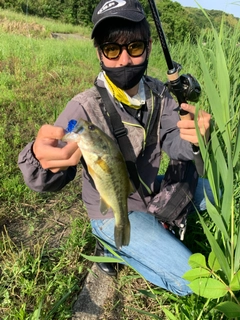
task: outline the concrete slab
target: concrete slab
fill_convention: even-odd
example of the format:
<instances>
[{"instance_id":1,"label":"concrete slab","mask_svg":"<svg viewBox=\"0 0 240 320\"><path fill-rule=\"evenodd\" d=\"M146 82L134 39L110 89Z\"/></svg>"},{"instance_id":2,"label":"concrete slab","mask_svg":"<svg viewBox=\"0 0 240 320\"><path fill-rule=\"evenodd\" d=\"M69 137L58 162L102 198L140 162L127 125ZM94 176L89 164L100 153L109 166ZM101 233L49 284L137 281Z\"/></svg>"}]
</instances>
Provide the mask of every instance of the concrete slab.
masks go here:
<instances>
[{"instance_id":1,"label":"concrete slab","mask_svg":"<svg viewBox=\"0 0 240 320\"><path fill-rule=\"evenodd\" d=\"M95 263L94 263L87 277L83 288L73 308L73 315L72 320L97 320L104 310L103 307L105 302L107 298L114 295L114 286L115 288L114 278L108 276L99 270Z\"/></svg>"}]
</instances>

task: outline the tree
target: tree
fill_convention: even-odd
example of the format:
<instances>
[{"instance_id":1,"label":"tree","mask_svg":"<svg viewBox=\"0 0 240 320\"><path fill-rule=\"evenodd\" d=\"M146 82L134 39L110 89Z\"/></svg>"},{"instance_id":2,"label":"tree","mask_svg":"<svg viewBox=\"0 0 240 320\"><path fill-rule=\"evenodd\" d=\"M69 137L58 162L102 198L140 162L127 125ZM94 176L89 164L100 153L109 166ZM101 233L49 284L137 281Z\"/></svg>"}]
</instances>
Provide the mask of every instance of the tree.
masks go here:
<instances>
[{"instance_id":1,"label":"tree","mask_svg":"<svg viewBox=\"0 0 240 320\"><path fill-rule=\"evenodd\" d=\"M91 18L95 7L96 7L100 0L16 0L0 0L0 8L13 10L19 12L60 20L62 22L93 27L92 26ZM198 38L201 29L205 29L210 27L209 22L200 9L194 8L182 7L178 2L174 2L171 0L155 0L159 13L162 25L166 38L169 43L183 42L187 37L194 41ZM153 39L158 40L158 36L148 0L139 0L143 7L146 15L151 27L152 35ZM223 11L213 10L205 10L216 28L218 29L221 23L223 15ZM225 22L230 28L234 28L239 20L232 15L225 14Z\"/></svg>"},{"instance_id":2,"label":"tree","mask_svg":"<svg viewBox=\"0 0 240 320\"><path fill-rule=\"evenodd\" d=\"M200 33L200 29L197 25L189 15L188 11L177 2L173 2L170 0L156 0L156 5L160 17L160 21L166 37L168 43L175 43L180 41L182 42L188 37L195 41ZM148 0L140 0L143 7L146 15L151 27L152 34L153 40L158 40L158 36L154 20L153 19L150 7Z\"/></svg>"},{"instance_id":3,"label":"tree","mask_svg":"<svg viewBox=\"0 0 240 320\"><path fill-rule=\"evenodd\" d=\"M200 33L200 31L196 24L189 16L186 10L177 2L173 2L170 0L163 0L157 2L157 7L160 13L162 25L167 39L170 43L183 42L189 36L194 42Z\"/></svg>"}]
</instances>

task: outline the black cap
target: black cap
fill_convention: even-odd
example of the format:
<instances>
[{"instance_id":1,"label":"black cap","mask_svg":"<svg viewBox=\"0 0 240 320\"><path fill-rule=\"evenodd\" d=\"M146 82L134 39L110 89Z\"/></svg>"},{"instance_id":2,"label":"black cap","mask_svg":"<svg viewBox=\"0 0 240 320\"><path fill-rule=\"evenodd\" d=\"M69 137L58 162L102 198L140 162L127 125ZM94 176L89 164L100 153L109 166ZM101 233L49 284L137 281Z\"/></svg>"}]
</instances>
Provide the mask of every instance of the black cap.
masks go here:
<instances>
[{"instance_id":1,"label":"black cap","mask_svg":"<svg viewBox=\"0 0 240 320\"><path fill-rule=\"evenodd\" d=\"M95 37L94 36L94 33L99 23L108 18L112 18L117 17L136 22L139 22L145 18L145 14L143 9L139 1L137 0L101 0L100 2L95 9L92 16L92 21L94 25L92 32L91 38Z\"/></svg>"}]
</instances>

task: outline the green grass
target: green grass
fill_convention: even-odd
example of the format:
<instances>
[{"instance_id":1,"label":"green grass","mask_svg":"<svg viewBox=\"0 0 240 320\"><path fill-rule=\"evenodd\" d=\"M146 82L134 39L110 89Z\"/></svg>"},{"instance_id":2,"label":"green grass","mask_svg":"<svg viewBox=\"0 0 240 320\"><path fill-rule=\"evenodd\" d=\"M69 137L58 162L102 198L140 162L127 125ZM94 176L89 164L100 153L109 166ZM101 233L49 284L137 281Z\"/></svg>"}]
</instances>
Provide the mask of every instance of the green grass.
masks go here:
<instances>
[{"instance_id":1,"label":"green grass","mask_svg":"<svg viewBox=\"0 0 240 320\"><path fill-rule=\"evenodd\" d=\"M19 15L8 11L1 11L0 16L6 18L0 25L0 120L0 229L1 233L0 244L0 318L4 320L21 319L70 319L72 306L80 290L90 263L81 257L81 253L92 255L95 240L91 234L86 212L81 199L81 169L79 166L78 177L60 192L40 194L33 192L26 187L17 164L18 155L24 146L35 137L40 126L45 123L53 123L66 104L74 95L91 86L100 68L90 37L89 30L48 20ZM221 315L213 310L214 300L205 305L205 299L195 295L183 298L179 298L158 288L149 285L131 269L125 268L120 273L114 299L106 305L105 315L111 319L170 319L196 319L203 310L202 319L220 319ZM197 77L202 86L203 93L198 105L205 110L210 110L210 105L206 93L206 83L203 77L199 59L197 46L190 45L187 41L183 46L171 46L172 58L183 65L182 73L190 73ZM231 98L236 104L239 100L239 73L240 67L239 50L234 45L232 35L226 34L223 40L223 46L227 56L227 62L230 73L232 94ZM185 243L192 251L208 254L211 249L197 217L190 217ZM166 80L167 67L159 44L154 43L147 74ZM57 40L50 37L51 32L77 33L81 36L80 40ZM234 179L235 195L239 200L239 170L236 170ZM209 34L209 42L203 49L206 55L211 55L212 39ZM215 227L205 212L204 219L212 231ZM214 70L214 62L209 59L208 70ZM163 174L168 159L164 158L164 165L160 169ZM236 201L236 207L239 213L239 205Z\"/></svg>"},{"instance_id":2,"label":"green grass","mask_svg":"<svg viewBox=\"0 0 240 320\"><path fill-rule=\"evenodd\" d=\"M23 15L12 11L6 10L1 10L0 14L1 24L1 28L5 31L16 34L17 32L22 34L39 38L44 38L48 37L52 33L68 33L72 34L75 33L79 33L83 36L87 36L88 37L90 33L90 28L81 26L75 26L71 24L64 24L55 20L51 19L44 19L36 16L32 16L27 14Z\"/></svg>"},{"instance_id":3,"label":"green grass","mask_svg":"<svg viewBox=\"0 0 240 320\"><path fill-rule=\"evenodd\" d=\"M3 235L0 245L1 274L1 284L0 288L1 304L0 314L2 319L29 319L29 315L35 316L40 315L35 319L53 319L54 317L58 319L69 319L71 315L71 310L72 304L75 300L76 293L81 289L81 284L86 273L86 267L83 267L83 262L80 256L81 250L85 250L89 240L89 226L78 217L71 225L72 233L64 243L58 247L54 248L49 248L47 243L50 235L43 239L37 241L37 243L31 246L18 247L13 243L8 234Z\"/></svg>"}]
</instances>

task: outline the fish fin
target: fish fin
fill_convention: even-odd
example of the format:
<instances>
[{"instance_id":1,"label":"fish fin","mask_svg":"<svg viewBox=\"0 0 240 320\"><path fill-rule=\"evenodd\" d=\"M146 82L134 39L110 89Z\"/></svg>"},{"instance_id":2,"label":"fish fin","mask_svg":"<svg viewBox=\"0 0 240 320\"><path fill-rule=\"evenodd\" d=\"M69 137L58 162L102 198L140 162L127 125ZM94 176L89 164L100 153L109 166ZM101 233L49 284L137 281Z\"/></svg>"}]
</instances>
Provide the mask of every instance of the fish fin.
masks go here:
<instances>
[{"instance_id":1,"label":"fish fin","mask_svg":"<svg viewBox=\"0 0 240 320\"><path fill-rule=\"evenodd\" d=\"M100 158L96 161L97 166L98 164L104 172L110 172L110 169L107 163L107 162Z\"/></svg>"},{"instance_id":2,"label":"fish fin","mask_svg":"<svg viewBox=\"0 0 240 320\"><path fill-rule=\"evenodd\" d=\"M103 198L100 198L100 211L104 216L107 213L110 207L109 206ZM95 181L95 178L97 178L97 175L93 169L88 165L88 167L87 165L88 171L94 181Z\"/></svg>"},{"instance_id":3,"label":"fish fin","mask_svg":"<svg viewBox=\"0 0 240 320\"><path fill-rule=\"evenodd\" d=\"M110 169L106 162L107 161L101 160L103 159L98 159L95 163L101 167L104 172L109 173L110 171ZM93 179L94 181L96 177L97 178L98 175L96 173L89 165L87 165L88 171L91 176Z\"/></svg>"},{"instance_id":4,"label":"fish fin","mask_svg":"<svg viewBox=\"0 0 240 320\"><path fill-rule=\"evenodd\" d=\"M96 176L97 176L94 170L88 165L87 166L88 171L91 176L94 181Z\"/></svg>"},{"instance_id":5,"label":"fish fin","mask_svg":"<svg viewBox=\"0 0 240 320\"><path fill-rule=\"evenodd\" d=\"M108 204L101 198L100 201L100 212L104 215L108 212L109 208L110 208Z\"/></svg>"},{"instance_id":6,"label":"fish fin","mask_svg":"<svg viewBox=\"0 0 240 320\"><path fill-rule=\"evenodd\" d=\"M115 225L114 232L115 243L117 248L117 249L121 249L122 246L126 246L129 245L130 239L130 223L128 218L126 222L124 225Z\"/></svg>"},{"instance_id":7,"label":"fish fin","mask_svg":"<svg viewBox=\"0 0 240 320\"><path fill-rule=\"evenodd\" d=\"M129 219L127 219L124 230L123 241L122 240L122 245L125 246L129 245L130 239L130 232L131 226L130 228L130 223Z\"/></svg>"},{"instance_id":8,"label":"fish fin","mask_svg":"<svg viewBox=\"0 0 240 320\"><path fill-rule=\"evenodd\" d=\"M136 190L136 189L130 179L129 180L129 195L135 192Z\"/></svg>"}]
</instances>

